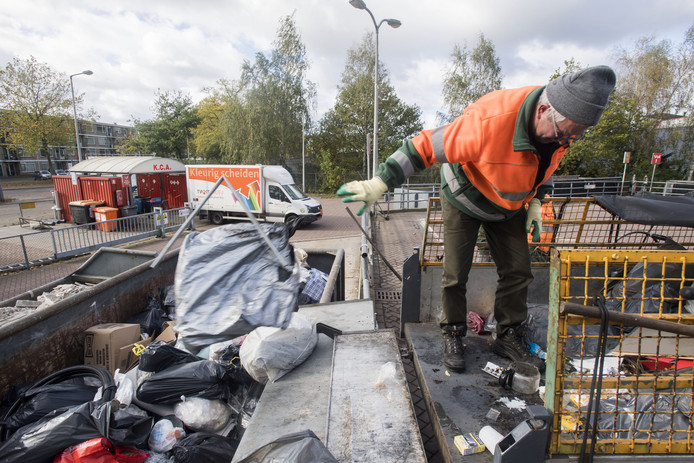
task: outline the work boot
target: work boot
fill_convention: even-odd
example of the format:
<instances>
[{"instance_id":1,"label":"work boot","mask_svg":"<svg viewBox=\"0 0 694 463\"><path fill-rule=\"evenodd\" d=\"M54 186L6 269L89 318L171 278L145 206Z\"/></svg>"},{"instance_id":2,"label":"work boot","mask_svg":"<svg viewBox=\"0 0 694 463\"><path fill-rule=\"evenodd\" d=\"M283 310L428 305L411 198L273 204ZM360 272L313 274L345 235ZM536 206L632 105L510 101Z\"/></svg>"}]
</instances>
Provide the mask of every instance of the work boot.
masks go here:
<instances>
[{"instance_id":1,"label":"work boot","mask_svg":"<svg viewBox=\"0 0 694 463\"><path fill-rule=\"evenodd\" d=\"M540 372L545 372L545 362L541 359L531 353L526 347L518 332L513 328L509 328L501 335L497 335L497 338L493 344L492 349L494 353L500 356L508 358L514 361L521 361L536 366Z\"/></svg>"},{"instance_id":2,"label":"work boot","mask_svg":"<svg viewBox=\"0 0 694 463\"><path fill-rule=\"evenodd\" d=\"M442 328L443 336L443 363L445 367L454 372L460 372L464 371L465 367L464 351L466 347L462 340L464 336L464 331L462 331L462 325L446 325Z\"/></svg>"}]
</instances>

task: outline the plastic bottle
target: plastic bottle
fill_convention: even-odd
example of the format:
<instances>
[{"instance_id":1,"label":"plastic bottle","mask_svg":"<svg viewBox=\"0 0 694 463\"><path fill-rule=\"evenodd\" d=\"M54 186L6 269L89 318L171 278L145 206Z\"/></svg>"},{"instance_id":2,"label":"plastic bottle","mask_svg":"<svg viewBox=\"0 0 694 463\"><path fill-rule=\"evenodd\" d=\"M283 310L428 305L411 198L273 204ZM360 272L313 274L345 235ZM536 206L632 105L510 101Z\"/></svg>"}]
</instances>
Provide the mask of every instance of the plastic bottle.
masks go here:
<instances>
[{"instance_id":1,"label":"plastic bottle","mask_svg":"<svg viewBox=\"0 0 694 463\"><path fill-rule=\"evenodd\" d=\"M546 360L547 354L542 350L540 346L535 343L527 343L527 347L530 352L534 355L543 360Z\"/></svg>"}]
</instances>

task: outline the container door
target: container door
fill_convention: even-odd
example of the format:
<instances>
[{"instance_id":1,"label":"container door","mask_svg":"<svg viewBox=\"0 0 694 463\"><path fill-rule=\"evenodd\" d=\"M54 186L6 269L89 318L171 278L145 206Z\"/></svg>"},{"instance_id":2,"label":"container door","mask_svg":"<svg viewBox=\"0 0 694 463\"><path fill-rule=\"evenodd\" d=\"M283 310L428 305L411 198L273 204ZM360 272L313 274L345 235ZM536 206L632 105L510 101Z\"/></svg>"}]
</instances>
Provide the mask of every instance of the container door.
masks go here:
<instances>
[{"instance_id":1,"label":"container door","mask_svg":"<svg viewBox=\"0 0 694 463\"><path fill-rule=\"evenodd\" d=\"M186 178L184 174L167 174L163 174L164 199L167 201L167 208L181 208L187 200Z\"/></svg>"},{"instance_id":2,"label":"container door","mask_svg":"<svg viewBox=\"0 0 694 463\"><path fill-rule=\"evenodd\" d=\"M267 188L267 215L270 216L283 218L293 207L289 198L280 185L268 181L266 182Z\"/></svg>"}]
</instances>

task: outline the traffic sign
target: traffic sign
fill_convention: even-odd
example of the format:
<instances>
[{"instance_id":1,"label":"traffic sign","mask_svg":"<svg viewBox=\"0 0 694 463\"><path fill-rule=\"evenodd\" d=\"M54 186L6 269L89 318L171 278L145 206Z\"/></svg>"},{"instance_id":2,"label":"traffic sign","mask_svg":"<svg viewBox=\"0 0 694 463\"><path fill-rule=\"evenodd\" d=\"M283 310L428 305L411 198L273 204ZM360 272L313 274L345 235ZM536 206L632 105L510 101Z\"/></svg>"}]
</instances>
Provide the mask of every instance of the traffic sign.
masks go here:
<instances>
[{"instance_id":1,"label":"traffic sign","mask_svg":"<svg viewBox=\"0 0 694 463\"><path fill-rule=\"evenodd\" d=\"M651 164L656 165L662 164L661 163L662 157L662 153L653 153L652 158Z\"/></svg>"}]
</instances>

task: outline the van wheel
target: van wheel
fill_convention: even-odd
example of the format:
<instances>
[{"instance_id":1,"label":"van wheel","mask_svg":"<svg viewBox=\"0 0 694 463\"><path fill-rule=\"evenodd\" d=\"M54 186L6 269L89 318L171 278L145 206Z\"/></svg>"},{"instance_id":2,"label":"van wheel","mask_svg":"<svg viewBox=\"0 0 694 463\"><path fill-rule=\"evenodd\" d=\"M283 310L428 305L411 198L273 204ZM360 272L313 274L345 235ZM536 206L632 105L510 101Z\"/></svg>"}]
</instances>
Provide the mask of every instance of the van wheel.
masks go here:
<instances>
[{"instance_id":1,"label":"van wheel","mask_svg":"<svg viewBox=\"0 0 694 463\"><path fill-rule=\"evenodd\" d=\"M220 225L224 222L224 218L223 214L219 211L213 211L209 213L209 218L211 223L215 225Z\"/></svg>"},{"instance_id":2,"label":"van wheel","mask_svg":"<svg viewBox=\"0 0 694 463\"><path fill-rule=\"evenodd\" d=\"M294 222L297 218L298 216L295 214L287 214L284 219L284 223L286 224Z\"/></svg>"}]
</instances>

